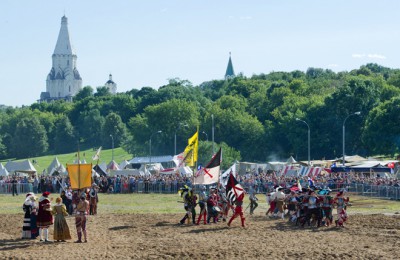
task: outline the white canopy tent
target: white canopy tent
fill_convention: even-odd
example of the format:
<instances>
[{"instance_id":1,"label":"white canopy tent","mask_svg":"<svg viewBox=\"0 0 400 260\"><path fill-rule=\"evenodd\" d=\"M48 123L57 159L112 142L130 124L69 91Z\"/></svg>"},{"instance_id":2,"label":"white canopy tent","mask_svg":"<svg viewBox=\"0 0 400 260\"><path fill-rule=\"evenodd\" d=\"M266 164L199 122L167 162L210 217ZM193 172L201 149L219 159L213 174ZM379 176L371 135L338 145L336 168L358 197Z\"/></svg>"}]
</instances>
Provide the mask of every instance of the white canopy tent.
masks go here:
<instances>
[{"instance_id":1,"label":"white canopy tent","mask_svg":"<svg viewBox=\"0 0 400 260\"><path fill-rule=\"evenodd\" d=\"M6 163L5 167L9 173L13 174L17 173L34 174L37 172L35 168L29 160L25 160L23 161L10 161Z\"/></svg>"},{"instance_id":2,"label":"white canopy tent","mask_svg":"<svg viewBox=\"0 0 400 260\"><path fill-rule=\"evenodd\" d=\"M9 173L5 167L4 167L2 163L0 163L0 176L8 176L9 174Z\"/></svg>"},{"instance_id":3,"label":"white canopy tent","mask_svg":"<svg viewBox=\"0 0 400 260\"><path fill-rule=\"evenodd\" d=\"M125 169L125 167L130 163L126 160L124 160L119 164L119 168L122 169L120 170Z\"/></svg>"},{"instance_id":4,"label":"white canopy tent","mask_svg":"<svg viewBox=\"0 0 400 260\"><path fill-rule=\"evenodd\" d=\"M48 167L47 170L47 174L51 175L55 170L56 169L61 165L57 157L56 156Z\"/></svg>"}]
</instances>

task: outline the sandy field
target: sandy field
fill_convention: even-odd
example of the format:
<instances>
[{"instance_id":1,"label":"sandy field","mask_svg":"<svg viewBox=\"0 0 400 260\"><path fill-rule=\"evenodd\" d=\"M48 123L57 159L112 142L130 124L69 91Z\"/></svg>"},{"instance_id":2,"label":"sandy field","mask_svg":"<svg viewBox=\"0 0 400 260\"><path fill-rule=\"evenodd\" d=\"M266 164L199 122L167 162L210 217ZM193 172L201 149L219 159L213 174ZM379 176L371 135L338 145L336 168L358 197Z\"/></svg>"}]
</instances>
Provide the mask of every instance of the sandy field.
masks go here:
<instances>
[{"instance_id":1,"label":"sandy field","mask_svg":"<svg viewBox=\"0 0 400 260\"><path fill-rule=\"evenodd\" d=\"M225 221L214 224L196 226L188 224L182 226L177 224L183 214L107 214L88 217L89 243L75 244L76 236L73 217L66 217L74 240L63 243L46 243L35 240L20 240L23 215L0 215L0 259L135 259L296 259L400 259L400 215L387 216L379 214L375 215L351 215L345 228L328 227L316 228L307 227L303 228L296 227L286 221L265 217L261 211L252 216L246 215L247 228L241 229L238 218L233 222L231 227L227 227ZM52 239L52 228L50 228L50 238Z\"/></svg>"}]
</instances>

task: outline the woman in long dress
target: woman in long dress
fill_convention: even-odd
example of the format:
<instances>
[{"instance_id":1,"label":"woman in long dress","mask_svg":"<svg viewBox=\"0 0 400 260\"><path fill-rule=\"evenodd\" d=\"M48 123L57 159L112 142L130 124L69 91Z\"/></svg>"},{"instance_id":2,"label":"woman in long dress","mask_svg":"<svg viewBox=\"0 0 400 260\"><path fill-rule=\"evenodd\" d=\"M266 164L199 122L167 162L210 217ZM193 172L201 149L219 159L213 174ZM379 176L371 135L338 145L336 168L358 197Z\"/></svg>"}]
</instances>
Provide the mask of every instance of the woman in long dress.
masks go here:
<instances>
[{"instance_id":1,"label":"woman in long dress","mask_svg":"<svg viewBox=\"0 0 400 260\"><path fill-rule=\"evenodd\" d=\"M37 201L38 199L35 195L31 195L33 196L30 196L31 202L31 213L30 217L31 223L30 221L31 229L31 239L36 239L39 235L39 230L37 224L38 205Z\"/></svg>"},{"instance_id":2,"label":"woman in long dress","mask_svg":"<svg viewBox=\"0 0 400 260\"><path fill-rule=\"evenodd\" d=\"M66 207L62 202L62 200L59 196L56 200L56 205L54 205L52 211L52 215L55 215L54 224L54 231L53 236L55 241L59 242L61 240L62 242L66 242L66 240L70 240L71 238L70 231L68 225L66 221L65 216L68 216L67 209L66 211Z\"/></svg>"},{"instance_id":3,"label":"woman in long dress","mask_svg":"<svg viewBox=\"0 0 400 260\"><path fill-rule=\"evenodd\" d=\"M22 238L25 239L30 239L31 237L31 217L32 205L31 207L32 202L30 197L34 194L32 193L28 193L26 196L26 198L23 204L24 218L23 226L22 231Z\"/></svg>"}]
</instances>

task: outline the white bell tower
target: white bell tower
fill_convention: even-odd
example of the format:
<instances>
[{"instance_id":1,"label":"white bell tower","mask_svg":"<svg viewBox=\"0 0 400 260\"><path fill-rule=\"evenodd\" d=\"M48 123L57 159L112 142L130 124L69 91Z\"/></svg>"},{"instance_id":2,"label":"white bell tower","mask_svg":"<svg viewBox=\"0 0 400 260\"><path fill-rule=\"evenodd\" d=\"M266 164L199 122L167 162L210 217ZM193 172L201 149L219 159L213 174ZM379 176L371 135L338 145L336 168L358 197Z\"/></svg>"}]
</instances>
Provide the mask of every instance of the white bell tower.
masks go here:
<instances>
[{"instance_id":1,"label":"white bell tower","mask_svg":"<svg viewBox=\"0 0 400 260\"><path fill-rule=\"evenodd\" d=\"M41 92L41 101L48 101L60 99L63 99L71 101L73 96L77 94L82 89L82 79L77 69L76 64L77 56L72 46L68 28L68 18L64 15L61 19L61 27L59 33L58 38L52 57L52 67L46 81L46 92Z\"/></svg>"}]
</instances>

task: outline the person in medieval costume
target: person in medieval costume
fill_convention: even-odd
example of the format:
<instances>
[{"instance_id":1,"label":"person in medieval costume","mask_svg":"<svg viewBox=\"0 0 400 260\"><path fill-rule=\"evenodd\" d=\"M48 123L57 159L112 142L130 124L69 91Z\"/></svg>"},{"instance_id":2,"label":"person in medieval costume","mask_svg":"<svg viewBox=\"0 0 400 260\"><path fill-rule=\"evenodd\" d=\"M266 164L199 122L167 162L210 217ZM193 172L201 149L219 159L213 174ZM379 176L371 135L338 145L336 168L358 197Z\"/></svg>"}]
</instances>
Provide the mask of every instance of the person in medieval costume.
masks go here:
<instances>
[{"instance_id":1,"label":"person in medieval costume","mask_svg":"<svg viewBox=\"0 0 400 260\"><path fill-rule=\"evenodd\" d=\"M66 211L66 206L62 203L62 199L59 197L57 198L56 199L56 205L54 205L52 211L52 215L55 215L54 224L54 231L53 236L55 241L60 242L58 241L66 242L66 240L70 240L71 238L70 231L68 225L66 221L65 216L68 216L67 209Z\"/></svg>"},{"instance_id":2,"label":"person in medieval costume","mask_svg":"<svg viewBox=\"0 0 400 260\"><path fill-rule=\"evenodd\" d=\"M228 203L228 199L226 195L226 189L223 187L222 186L219 190L219 194L218 195L219 202L218 204L221 210L220 215L222 216L223 222L226 222L227 217L229 209Z\"/></svg>"},{"instance_id":3,"label":"person in medieval costume","mask_svg":"<svg viewBox=\"0 0 400 260\"><path fill-rule=\"evenodd\" d=\"M23 205L23 211L25 212L24 217L24 219L22 231L22 238L25 239L34 239L38 236L38 232L36 224L36 220L35 197L33 193L27 193L26 196L25 201Z\"/></svg>"},{"instance_id":4,"label":"person in medieval costume","mask_svg":"<svg viewBox=\"0 0 400 260\"><path fill-rule=\"evenodd\" d=\"M87 196L85 192L81 193L80 200L76 207L75 223L77 232L78 240L74 242L77 243L87 242L87 234L86 227L87 217L89 209L89 203L86 198L87 198ZM83 232L84 239L82 242L82 234Z\"/></svg>"},{"instance_id":5,"label":"person in medieval costume","mask_svg":"<svg viewBox=\"0 0 400 260\"><path fill-rule=\"evenodd\" d=\"M98 195L98 185L97 187L96 183L93 183L91 188L89 192L89 197L90 211L90 215L96 215L97 213Z\"/></svg>"},{"instance_id":6,"label":"person in medieval costume","mask_svg":"<svg viewBox=\"0 0 400 260\"><path fill-rule=\"evenodd\" d=\"M320 227L322 218L321 216L321 212L320 205L321 199L319 198L314 190L310 190L309 193L308 200L307 198L308 205L308 209L306 217L304 223L303 222L301 226L304 227L305 223L307 222L309 227L311 225L310 221L312 216L314 216L316 221L317 221L317 227Z\"/></svg>"},{"instance_id":7,"label":"person in medieval costume","mask_svg":"<svg viewBox=\"0 0 400 260\"><path fill-rule=\"evenodd\" d=\"M336 205L337 211L337 215L338 219L336 220L335 221L336 225L344 226L342 225L347 219L347 214L346 212L347 204L349 201L349 197L345 197L344 195L344 191L339 191L334 199L334 200L333 204ZM340 220L341 224L338 223ZM343 220L344 218L344 222Z\"/></svg>"},{"instance_id":8,"label":"person in medieval costume","mask_svg":"<svg viewBox=\"0 0 400 260\"><path fill-rule=\"evenodd\" d=\"M344 227L344 223L346 222L348 217L346 212L344 208L338 213L338 218L335 222L336 226L343 227Z\"/></svg>"},{"instance_id":9,"label":"person in medieval costume","mask_svg":"<svg viewBox=\"0 0 400 260\"><path fill-rule=\"evenodd\" d=\"M244 215L243 210L242 204L243 206L244 193L243 193L235 200L234 205L235 203L235 208L233 216L230 219L227 225L230 226L231 226L231 222L238 216L240 216L241 221L241 225L244 229L245 225L245 219Z\"/></svg>"},{"instance_id":10,"label":"person in medieval costume","mask_svg":"<svg viewBox=\"0 0 400 260\"><path fill-rule=\"evenodd\" d=\"M254 210L258 207L258 198L256 196L256 192L257 184L254 184L254 188L253 186L250 186L249 191L250 208L250 215L252 215L254 214Z\"/></svg>"},{"instance_id":11,"label":"person in medieval costume","mask_svg":"<svg viewBox=\"0 0 400 260\"><path fill-rule=\"evenodd\" d=\"M213 219L213 223L217 223L218 221L218 215L220 211L220 209L218 206L218 197L217 192L215 188L210 189L210 193L207 199L207 212L208 214L207 219L207 223L210 223L211 218Z\"/></svg>"},{"instance_id":12,"label":"person in medieval costume","mask_svg":"<svg viewBox=\"0 0 400 260\"><path fill-rule=\"evenodd\" d=\"M289 221L292 222L296 222L297 218L297 206L299 202L300 201L296 192L295 191L291 191L290 195L286 198L286 202L288 210L289 216Z\"/></svg>"},{"instance_id":13,"label":"person in medieval costume","mask_svg":"<svg viewBox=\"0 0 400 260\"><path fill-rule=\"evenodd\" d=\"M53 218L51 212L51 202L49 198L47 197L51 194L47 191L42 193L42 195L39 200L38 214L37 217L37 226L39 227L39 231L40 241L43 241L43 236L45 242L51 242L48 238L48 231L49 227L53 224Z\"/></svg>"},{"instance_id":14,"label":"person in medieval costume","mask_svg":"<svg viewBox=\"0 0 400 260\"><path fill-rule=\"evenodd\" d=\"M72 210L74 214L76 212L76 208L80 201L79 192L79 190L74 190L72 193Z\"/></svg>"},{"instance_id":15,"label":"person in medieval costume","mask_svg":"<svg viewBox=\"0 0 400 260\"><path fill-rule=\"evenodd\" d=\"M333 207L333 203L334 201L332 196L330 196L330 190L324 190L320 193L324 192L322 202L322 207L323 217L322 221L325 226L330 226L331 223L332 225L333 219L332 211Z\"/></svg>"},{"instance_id":16,"label":"person in medieval costume","mask_svg":"<svg viewBox=\"0 0 400 260\"><path fill-rule=\"evenodd\" d=\"M185 186L181 194L182 198L183 196L184 204L184 208L186 211L186 212L185 216L181 219L180 224L184 224L186 220L187 218L189 222L190 216L192 219L192 223L195 224L196 224L195 219L196 215L195 208L197 200L197 196L194 193L192 189L185 185Z\"/></svg>"},{"instance_id":17,"label":"person in medieval costume","mask_svg":"<svg viewBox=\"0 0 400 260\"><path fill-rule=\"evenodd\" d=\"M198 194L199 203L200 209L200 213L196 224L199 225L200 222L203 217L204 219L204 224L207 224L207 210L206 206L207 196L205 190L206 190L205 186L203 186L200 188L200 192Z\"/></svg>"},{"instance_id":18,"label":"person in medieval costume","mask_svg":"<svg viewBox=\"0 0 400 260\"><path fill-rule=\"evenodd\" d=\"M276 208L274 212L276 211L280 214L282 219L284 219L284 214L285 216L284 210L285 200L286 196L284 192L283 193L284 188L282 187L278 187L276 190L275 194L274 192L274 196L272 199L276 201ZM276 217L276 214L273 215Z\"/></svg>"},{"instance_id":19,"label":"person in medieval costume","mask_svg":"<svg viewBox=\"0 0 400 260\"><path fill-rule=\"evenodd\" d=\"M273 214L276 206L276 199L275 201L274 196L275 192L270 192L272 193L267 193L266 196L267 203L269 206L268 211L267 209L266 215L270 214L269 213Z\"/></svg>"}]
</instances>

